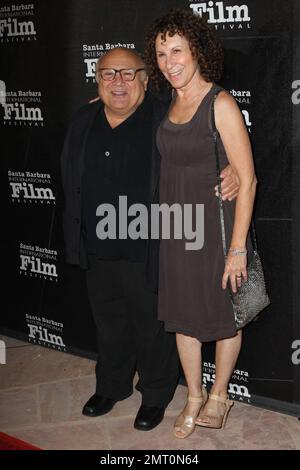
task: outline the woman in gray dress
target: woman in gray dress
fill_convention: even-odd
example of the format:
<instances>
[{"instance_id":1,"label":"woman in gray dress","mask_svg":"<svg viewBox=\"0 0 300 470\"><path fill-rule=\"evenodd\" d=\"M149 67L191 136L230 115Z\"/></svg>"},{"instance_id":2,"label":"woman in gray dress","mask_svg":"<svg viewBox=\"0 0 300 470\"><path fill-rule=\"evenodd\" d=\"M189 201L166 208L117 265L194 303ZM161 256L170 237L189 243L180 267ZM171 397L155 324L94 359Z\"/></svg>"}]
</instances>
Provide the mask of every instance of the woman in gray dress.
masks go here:
<instances>
[{"instance_id":1,"label":"woman in gray dress","mask_svg":"<svg viewBox=\"0 0 300 470\"><path fill-rule=\"evenodd\" d=\"M177 438L185 438L193 432L196 425L217 428L223 427L232 404L227 395L228 384L236 363L241 348L242 332L236 329L233 310L227 287L229 283L234 293L247 277L247 250L251 249L247 238L252 214L256 188L256 180L249 137L242 115L233 97L214 83L220 78L223 62L222 48L213 31L201 17L185 10L176 9L155 21L149 29L146 40L146 57L150 78L158 86L166 79L172 87L172 102L167 115L161 124L157 136L157 143L161 154L160 203L190 205L204 204L204 243L202 249L186 250L186 239L161 239L158 319L164 320L166 331L176 332L177 347L188 387L188 398L185 407L175 422L174 433ZM211 124L211 107L216 93L215 106L215 122L219 134L218 139L219 155L222 168L230 163L241 181L237 201L224 201L225 228L229 245L225 264L223 253L218 200L212 190L216 180L216 166ZM216 341L216 376L209 397L202 385L201 366L201 344L210 341Z\"/></svg>"}]
</instances>

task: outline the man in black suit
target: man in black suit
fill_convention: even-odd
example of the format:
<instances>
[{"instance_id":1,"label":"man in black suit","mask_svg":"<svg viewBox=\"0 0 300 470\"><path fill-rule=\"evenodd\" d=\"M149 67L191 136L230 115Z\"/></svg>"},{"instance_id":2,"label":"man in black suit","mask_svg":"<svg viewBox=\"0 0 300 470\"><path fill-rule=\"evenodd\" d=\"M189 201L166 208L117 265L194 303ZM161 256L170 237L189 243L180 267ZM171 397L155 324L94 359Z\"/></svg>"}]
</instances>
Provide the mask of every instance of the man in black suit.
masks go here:
<instances>
[{"instance_id":1,"label":"man in black suit","mask_svg":"<svg viewBox=\"0 0 300 470\"><path fill-rule=\"evenodd\" d=\"M119 195L127 196L127 204L140 203L147 207L158 202L159 156L156 146L156 130L167 109L165 104L146 93L148 79L143 61L135 52L122 48L116 48L105 55L97 63L96 75L100 100L85 106L78 111L72 121L67 134L62 155L62 177L65 196L63 219L67 262L79 265L86 270L88 294L97 330L98 351L99 355L96 367L96 393L88 400L83 409L83 414L87 416L99 416L109 412L117 401L123 400L132 394L134 372L138 372L139 379L136 388L142 393L142 403L134 422L134 428L141 430L151 430L163 420L165 408L172 399L178 380L179 366L174 335L164 331L163 324L157 320L158 240L111 238L99 240L96 229L99 219L95 212L100 203L107 203L117 208ZM233 176L229 174L227 184L230 193L236 189Z\"/></svg>"}]
</instances>

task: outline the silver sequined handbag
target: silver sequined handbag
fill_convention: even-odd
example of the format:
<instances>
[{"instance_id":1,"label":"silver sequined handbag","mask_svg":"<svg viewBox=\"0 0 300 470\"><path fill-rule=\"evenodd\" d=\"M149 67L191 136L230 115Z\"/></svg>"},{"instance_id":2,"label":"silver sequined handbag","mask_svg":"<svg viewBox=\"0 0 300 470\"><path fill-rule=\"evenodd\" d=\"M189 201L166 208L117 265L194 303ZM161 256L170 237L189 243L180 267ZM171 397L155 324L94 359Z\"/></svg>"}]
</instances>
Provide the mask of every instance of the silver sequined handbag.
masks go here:
<instances>
[{"instance_id":1,"label":"silver sequined handbag","mask_svg":"<svg viewBox=\"0 0 300 470\"><path fill-rule=\"evenodd\" d=\"M240 329L250 322L255 319L258 314L270 304L270 300L266 290L265 280L261 260L257 248L257 243L255 229L253 219L251 225L251 231L253 247L254 251L253 256L247 267L247 278L238 289L237 293L233 293L228 287L232 303L235 319L237 329ZM223 204L221 190L220 165L217 140L218 134L215 123L214 112L214 104L218 91L214 97L211 109L211 119L215 151L217 176L221 226L223 249L225 261L227 256Z\"/></svg>"},{"instance_id":2,"label":"silver sequined handbag","mask_svg":"<svg viewBox=\"0 0 300 470\"><path fill-rule=\"evenodd\" d=\"M230 292L231 299L232 301L237 329L243 328L248 323L255 319L260 312L270 304L270 300L266 290L264 275L261 260L257 251L255 249L253 257L247 267L247 281L243 282L241 286L235 294Z\"/></svg>"}]
</instances>

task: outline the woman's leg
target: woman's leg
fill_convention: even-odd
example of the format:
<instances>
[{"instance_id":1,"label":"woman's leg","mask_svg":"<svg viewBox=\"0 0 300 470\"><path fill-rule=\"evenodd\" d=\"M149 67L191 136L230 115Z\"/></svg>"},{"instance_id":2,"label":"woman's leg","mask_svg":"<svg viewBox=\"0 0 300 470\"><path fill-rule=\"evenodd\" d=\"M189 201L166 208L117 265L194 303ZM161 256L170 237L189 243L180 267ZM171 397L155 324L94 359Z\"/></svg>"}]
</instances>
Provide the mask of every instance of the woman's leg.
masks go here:
<instances>
[{"instance_id":1,"label":"woman's leg","mask_svg":"<svg viewBox=\"0 0 300 470\"><path fill-rule=\"evenodd\" d=\"M201 343L195 338L177 333L176 336L177 347L181 363L184 373L188 388L188 396L195 398L202 398L202 371L201 348ZM195 419L198 415L201 404L201 400L198 402L187 401L186 405L182 412L181 416L191 416ZM175 424L176 437L186 437L186 431L177 430L177 424Z\"/></svg>"},{"instance_id":2,"label":"woman's leg","mask_svg":"<svg viewBox=\"0 0 300 470\"><path fill-rule=\"evenodd\" d=\"M216 342L216 375L214 383L210 392L211 395L215 395L225 400L227 397L228 384L231 377L238 358L241 347L242 337L242 332L240 329L235 337L223 339ZM215 400L209 400L202 410L201 413L201 418L196 421L209 422L209 418L206 414L208 407L210 410L210 415L223 415L225 410L224 404Z\"/></svg>"},{"instance_id":3,"label":"woman's leg","mask_svg":"<svg viewBox=\"0 0 300 470\"><path fill-rule=\"evenodd\" d=\"M201 349L201 343L195 338L181 334L177 333L176 336L176 342L181 364L184 372L188 388L189 395L194 397L201 396L202 390L202 372Z\"/></svg>"},{"instance_id":4,"label":"woman's leg","mask_svg":"<svg viewBox=\"0 0 300 470\"><path fill-rule=\"evenodd\" d=\"M216 342L216 377L212 388L210 393L223 397L227 397L228 384L231 377L237 361L240 352L242 340L242 332L240 329L235 337L223 339Z\"/></svg>"}]
</instances>

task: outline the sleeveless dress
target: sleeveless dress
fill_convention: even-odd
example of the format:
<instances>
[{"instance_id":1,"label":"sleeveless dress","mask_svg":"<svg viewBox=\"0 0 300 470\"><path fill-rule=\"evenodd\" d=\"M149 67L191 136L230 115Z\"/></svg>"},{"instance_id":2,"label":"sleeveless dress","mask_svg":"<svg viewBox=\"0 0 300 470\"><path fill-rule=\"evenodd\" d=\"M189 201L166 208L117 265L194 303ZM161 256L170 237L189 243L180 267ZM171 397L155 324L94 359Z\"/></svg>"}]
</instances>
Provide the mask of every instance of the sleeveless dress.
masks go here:
<instances>
[{"instance_id":1,"label":"sleeveless dress","mask_svg":"<svg viewBox=\"0 0 300 470\"><path fill-rule=\"evenodd\" d=\"M170 239L161 239L160 246L159 277L158 318L164 322L167 331L180 333L197 338L201 342L213 341L234 336L237 332L235 323L233 310L228 290L223 290L221 284L224 268L224 258L222 246L221 229L218 198L216 197L214 188L217 183L214 145L210 121L211 104L215 93L220 87L213 84L190 121L183 124L172 123L166 115L157 132L157 143L161 156L160 185L160 204L165 203L169 205L176 203L181 205L186 204L204 204L204 242L202 250L186 250L186 243L192 240L184 238L180 239L172 239L172 230ZM235 201L224 201L225 228L227 243L230 244L234 219ZM218 144L221 169L228 165L228 160L220 138Z\"/></svg>"}]
</instances>

